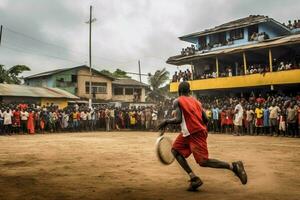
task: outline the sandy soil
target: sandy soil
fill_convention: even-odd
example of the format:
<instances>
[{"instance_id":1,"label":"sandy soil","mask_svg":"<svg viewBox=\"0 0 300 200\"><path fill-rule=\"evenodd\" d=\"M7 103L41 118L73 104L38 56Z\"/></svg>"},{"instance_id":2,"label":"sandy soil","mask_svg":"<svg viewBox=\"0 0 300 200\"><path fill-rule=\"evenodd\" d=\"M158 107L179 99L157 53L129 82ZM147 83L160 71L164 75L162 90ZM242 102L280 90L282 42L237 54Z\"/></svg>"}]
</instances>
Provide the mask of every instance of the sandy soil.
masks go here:
<instances>
[{"instance_id":1,"label":"sandy soil","mask_svg":"<svg viewBox=\"0 0 300 200\"><path fill-rule=\"evenodd\" d=\"M115 133L93 132L95 133L72 133L25 136L0 137L0 199L19 199L23 200L32 199L54 199L58 200L69 199L173 199L231 199L282 199L292 200L300 199L300 139L290 138L258 137L237 137L226 135L209 135L209 141L210 157L230 161L240 159L244 161L249 181L244 187L231 172L215 169L200 168L194 161L193 157L189 157L189 162L194 170L203 180L204 184L198 192L187 192L188 178L175 161L171 166L164 166L158 162L154 150L154 146L157 135L156 133L123 132ZM173 138L177 134L168 134Z\"/></svg>"}]
</instances>

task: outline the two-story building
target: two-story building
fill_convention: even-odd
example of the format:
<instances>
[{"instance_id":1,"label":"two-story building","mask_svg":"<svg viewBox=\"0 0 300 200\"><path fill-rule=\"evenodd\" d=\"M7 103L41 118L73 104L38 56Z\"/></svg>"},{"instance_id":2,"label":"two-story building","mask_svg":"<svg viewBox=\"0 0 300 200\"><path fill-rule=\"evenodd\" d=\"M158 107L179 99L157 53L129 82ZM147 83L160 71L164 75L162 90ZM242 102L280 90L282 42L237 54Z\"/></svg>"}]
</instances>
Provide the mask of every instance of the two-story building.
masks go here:
<instances>
[{"instance_id":1,"label":"two-story building","mask_svg":"<svg viewBox=\"0 0 300 200\"><path fill-rule=\"evenodd\" d=\"M69 92L79 97L83 100L87 100L90 96L89 91L89 86L90 80L92 83L92 97L94 102L107 102L111 101L132 102L145 102L145 92L148 85L145 84L132 79L118 79L107 75L95 69L92 69L92 76L90 73L90 68L84 65L71 68L67 68L44 72L27 77L24 80L26 85L33 86L59 88Z\"/></svg>"},{"instance_id":2,"label":"two-story building","mask_svg":"<svg viewBox=\"0 0 300 200\"><path fill-rule=\"evenodd\" d=\"M244 92L252 91L254 88L261 91L279 90L283 88L299 88L300 80L300 35L290 29L286 26L273 19L266 16L256 15L250 15L250 16L220 25L213 28L179 37L179 39L193 44L192 46L182 50L180 55L170 57L167 61L168 64L172 64L178 66L184 66L189 65L192 72L192 76L190 82L192 90L197 94L218 93L232 91ZM174 80L170 85L170 91L173 92L177 91L178 85L178 81Z\"/></svg>"}]
</instances>

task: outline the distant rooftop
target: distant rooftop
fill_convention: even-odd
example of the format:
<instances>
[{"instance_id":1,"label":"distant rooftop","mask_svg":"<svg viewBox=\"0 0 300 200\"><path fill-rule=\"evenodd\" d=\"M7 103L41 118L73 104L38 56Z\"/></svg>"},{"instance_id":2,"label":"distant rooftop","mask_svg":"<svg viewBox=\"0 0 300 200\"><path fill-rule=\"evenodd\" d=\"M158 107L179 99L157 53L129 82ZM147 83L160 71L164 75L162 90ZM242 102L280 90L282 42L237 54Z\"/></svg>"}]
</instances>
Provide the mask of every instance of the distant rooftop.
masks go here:
<instances>
[{"instance_id":1,"label":"distant rooftop","mask_svg":"<svg viewBox=\"0 0 300 200\"><path fill-rule=\"evenodd\" d=\"M85 65L80 65L82 66L78 66L70 68L65 68L53 70L40 73L36 74L26 77L25 76L25 80L43 77L49 76L60 73L62 72L71 70L75 69L84 68L88 68L89 70L89 67ZM97 70L93 68L92 69L94 73L96 73L101 74L101 75L111 79L115 79L114 78Z\"/></svg>"},{"instance_id":2,"label":"distant rooftop","mask_svg":"<svg viewBox=\"0 0 300 200\"><path fill-rule=\"evenodd\" d=\"M34 97L53 98L58 98L75 99L79 99L78 97L66 91L57 88L39 87L33 87L24 85L6 84L0 84L0 96L5 96L24 97Z\"/></svg>"},{"instance_id":3,"label":"distant rooftop","mask_svg":"<svg viewBox=\"0 0 300 200\"><path fill-rule=\"evenodd\" d=\"M130 78L123 78L121 79L117 79L112 82L112 84L118 85L129 86L137 86L146 87L150 87L146 84Z\"/></svg>"},{"instance_id":4,"label":"distant rooftop","mask_svg":"<svg viewBox=\"0 0 300 200\"><path fill-rule=\"evenodd\" d=\"M277 21L267 16L261 15L250 15L250 16L225 23L220 25L213 28L207 29L203 31L193 33L189 34L179 37L179 39L184 40L188 37L197 37L215 33L221 32L244 27L261 23L271 21L277 24L288 31L290 31L289 28Z\"/></svg>"}]
</instances>

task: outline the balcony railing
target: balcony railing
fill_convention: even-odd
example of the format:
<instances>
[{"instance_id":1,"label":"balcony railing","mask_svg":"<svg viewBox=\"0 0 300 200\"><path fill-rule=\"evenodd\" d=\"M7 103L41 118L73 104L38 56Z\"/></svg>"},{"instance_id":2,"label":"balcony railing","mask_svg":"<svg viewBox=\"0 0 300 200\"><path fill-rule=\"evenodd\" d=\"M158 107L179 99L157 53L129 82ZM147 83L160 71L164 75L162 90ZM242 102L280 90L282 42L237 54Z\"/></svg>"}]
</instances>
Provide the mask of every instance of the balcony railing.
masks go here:
<instances>
[{"instance_id":1,"label":"balcony railing","mask_svg":"<svg viewBox=\"0 0 300 200\"><path fill-rule=\"evenodd\" d=\"M255 74L239 76L227 77L223 77L207 79L189 81L191 86L191 90L206 90L219 89L238 88L258 86L270 85L289 84L300 83L300 69L295 69L293 70L282 71L274 72L269 72L262 74ZM170 83L170 92L177 92L179 83Z\"/></svg>"}]
</instances>

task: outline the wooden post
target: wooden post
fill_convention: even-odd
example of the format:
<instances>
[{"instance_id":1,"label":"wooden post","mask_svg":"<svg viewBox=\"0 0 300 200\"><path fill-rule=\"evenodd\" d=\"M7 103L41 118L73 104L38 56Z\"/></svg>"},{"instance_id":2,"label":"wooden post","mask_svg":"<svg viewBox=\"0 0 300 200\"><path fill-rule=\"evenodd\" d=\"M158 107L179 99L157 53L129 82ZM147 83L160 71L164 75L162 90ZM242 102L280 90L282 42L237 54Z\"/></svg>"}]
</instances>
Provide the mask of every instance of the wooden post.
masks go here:
<instances>
[{"instance_id":1,"label":"wooden post","mask_svg":"<svg viewBox=\"0 0 300 200\"><path fill-rule=\"evenodd\" d=\"M270 72L274 71L273 70L273 61L272 63L273 59L272 56L272 52L270 48L269 51L269 62Z\"/></svg>"},{"instance_id":2,"label":"wooden post","mask_svg":"<svg viewBox=\"0 0 300 200\"><path fill-rule=\"evenodd\" d=\"M243 52L243 57L244 69L244 73L246 76L247 67L247 63L246 56L245 52Z\"/></svg>"},{"instance_id":3,"label":"wooden post","mask_svg":"<svg viewBox=\"0 0 300 200\"><path fill-rule=\"evenodd\" d=\"M195 70L194 65L195 64L191 63L191 74L192 72L191 80L194 80L194 72Z\"/></svg>"},{"instance_id":4,"label":"wooden post","mask_svg":"<svg viewBox=\"0 0 300 200\"><path fill-rule=\"evenodd\" d=\"M219 64L218 57L216 57L216 72L217 76L215 77L219 77Z\"/></svg>"}]
</instances>

